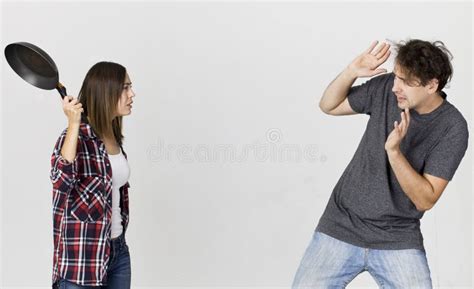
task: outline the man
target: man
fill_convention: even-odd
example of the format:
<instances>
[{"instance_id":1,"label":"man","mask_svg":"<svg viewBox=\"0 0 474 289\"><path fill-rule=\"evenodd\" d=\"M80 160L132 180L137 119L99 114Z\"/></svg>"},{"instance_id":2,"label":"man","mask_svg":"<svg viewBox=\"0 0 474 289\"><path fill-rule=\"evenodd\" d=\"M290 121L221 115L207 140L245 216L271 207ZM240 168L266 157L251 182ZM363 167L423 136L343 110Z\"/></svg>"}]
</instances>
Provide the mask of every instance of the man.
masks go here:
<instances>
[{"instance_id":1,"label":"man","mask_svg":"<svg viewBox=\"0 0 474 289\"><path fill-rule=\"evenodd\" d=\"M324 113L335 116L362 113L370 116L365 132L354 156L336 185L295 276L292 288L343 288L359 274L367 270L381 288L433 288L420 229L420 220L425 212L433 207L452 178L466 151L468 142L468 129L466 121L462 115L446 98L446 94L442 90L452 76L451 55L442 42L430 42L418 40L411 40L396 45L397 54L393 74L379 67L390 56L390 45L376 41L328 85L318 106ZM379 75L359 86L351 87L357 78Z\"/></svg>"}]
</instances>

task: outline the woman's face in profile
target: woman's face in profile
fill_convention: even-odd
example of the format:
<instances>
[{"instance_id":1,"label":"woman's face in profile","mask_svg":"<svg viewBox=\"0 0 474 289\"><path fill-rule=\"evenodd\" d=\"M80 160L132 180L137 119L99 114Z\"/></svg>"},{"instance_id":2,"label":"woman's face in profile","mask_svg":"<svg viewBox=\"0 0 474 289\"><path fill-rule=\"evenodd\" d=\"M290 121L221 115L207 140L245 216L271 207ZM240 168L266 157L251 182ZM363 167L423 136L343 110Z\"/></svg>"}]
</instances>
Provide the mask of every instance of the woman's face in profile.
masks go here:
<instances>
[{"instance_id":1,"label":"woman's face in profile","mask_svg":"<svg viewBox=\"0 0 474 289\"><path fill-rule=\"evenodd\" d=\"M121 96L117 105L117 116L122 116L129 115L131 112L133 100L132 99L135 95L132 89L132 84L128 74L127 72L126 75L124 82Z\"/></svg>"}]
</instances>

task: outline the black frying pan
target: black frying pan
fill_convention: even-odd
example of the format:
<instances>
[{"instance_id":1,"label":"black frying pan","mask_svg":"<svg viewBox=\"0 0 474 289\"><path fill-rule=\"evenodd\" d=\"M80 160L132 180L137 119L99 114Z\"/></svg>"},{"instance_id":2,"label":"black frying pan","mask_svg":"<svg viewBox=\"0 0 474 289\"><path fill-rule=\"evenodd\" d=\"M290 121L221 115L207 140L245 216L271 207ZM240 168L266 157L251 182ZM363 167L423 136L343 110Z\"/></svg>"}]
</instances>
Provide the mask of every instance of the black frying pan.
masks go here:
<instances>
[{"instance_id":1,"label":"black frying pan","mask_svg":"<svg viewBox=\"0 0 474 289\"><path fill-rule=\"evenodd\" d=\"M44 51L38 47L30 43L24 42L18 42L7 45L5 49L5 56L9 64L15 72L27 82L39 88L47 90L57 89L63 99L67 94L66 89L59 81L59 76L57 66L49 55Z\"/></svg>"}]
</instances>

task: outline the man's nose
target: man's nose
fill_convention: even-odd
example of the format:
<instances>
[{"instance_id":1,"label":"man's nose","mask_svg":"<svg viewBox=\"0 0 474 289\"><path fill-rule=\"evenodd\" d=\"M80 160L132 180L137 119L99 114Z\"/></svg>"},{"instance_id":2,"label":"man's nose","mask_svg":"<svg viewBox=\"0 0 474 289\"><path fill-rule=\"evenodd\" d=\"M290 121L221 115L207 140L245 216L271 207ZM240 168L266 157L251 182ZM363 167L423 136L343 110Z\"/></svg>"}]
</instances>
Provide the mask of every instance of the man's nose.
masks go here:
<instances>
[{"instance_id":1,"label":"man's nose","mask_svg":"<svg viewBox=\"0 0 474 289\"><path fill-rule=\"evenodd\" d=\"M400 90L400 88L397 81L395 79L394 84L392 88L392 92L399 92Z\"/></svg>"}]
</instances>

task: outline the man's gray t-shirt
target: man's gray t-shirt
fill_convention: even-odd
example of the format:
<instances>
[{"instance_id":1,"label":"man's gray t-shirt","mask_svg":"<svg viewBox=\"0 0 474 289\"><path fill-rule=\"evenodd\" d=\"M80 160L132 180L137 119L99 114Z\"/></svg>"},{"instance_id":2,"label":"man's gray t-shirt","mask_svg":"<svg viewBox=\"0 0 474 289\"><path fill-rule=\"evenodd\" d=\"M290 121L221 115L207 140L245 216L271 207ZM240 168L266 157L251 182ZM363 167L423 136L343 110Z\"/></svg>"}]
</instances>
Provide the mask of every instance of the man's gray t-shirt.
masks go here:
<instances>
[{"instance_id":1,"label":"man's gray t-shirt","mask_svg":"<svg viewBox=\"0 0 474 289\"><path fill-rule=\"evenodd\" d=\"M424 249L420 223L423 213L418 210L401 188L391 167L384 147L387 137L393 131L395 121L401 122L401 110L397 104L397 98L391 90L394 82L394 74L390 73L373 78L361 85L352 87L348 95L348 101L354 111L370 115L365 132L354 156L338 181L316 229L337 239L358 246L375 249ZM459 111L445 99L441 105L429 113L420 115L414 109L410 110L410 124L406 135L400 145L401 151L412 167L420 174L427 173L447 180L451 180L465 153L468 142L468 129L467 122Z\"/></svg>"}]
</instances>

